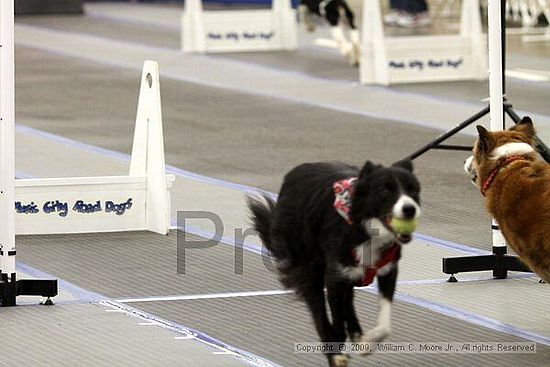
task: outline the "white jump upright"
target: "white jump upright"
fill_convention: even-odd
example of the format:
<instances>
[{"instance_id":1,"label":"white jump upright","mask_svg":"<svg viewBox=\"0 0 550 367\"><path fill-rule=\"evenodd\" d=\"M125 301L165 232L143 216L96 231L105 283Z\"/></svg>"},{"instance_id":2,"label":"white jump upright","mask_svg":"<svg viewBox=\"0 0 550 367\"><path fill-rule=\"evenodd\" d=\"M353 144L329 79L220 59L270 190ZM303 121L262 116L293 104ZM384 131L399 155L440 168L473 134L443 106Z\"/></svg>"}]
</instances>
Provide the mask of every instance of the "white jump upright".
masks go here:
<instances>
[{"instance_id":1,"label":"white jump upright","mask_svg":"<svg viewBox=\"0 0 550 367\"><path fill-rule=\"evenodd\" d=\"M170 226L170 190L176 177L165 173L163 134L158 64L153 61L146 61L143 68L129 176L77 177L36 179L16 179L15 200L16 234L41 234L98 232L147 230L162 234L168 234ZM13 214L13 200L11 200L9 212ZM13 149L9 155L13 158Z\"/></svg>"},{"instance_id":2,"label":"white jump upright","mask_svg":"<svg viewBox=\"0 0 550 367\"><path fill-rule=\"evenodd\" d=\"M502 50L502 29L505 25L501 22L501 0L488 0L488 28L489 50L489 87L490 129L494 131L504 130L504 107ZM491 230L492 228L492 240L493 252L501 254L506 253L506 242L495 219L492 219Z\"/></svg>"},{"instance_id":3,"label":"white jump upright","mask_svg":"<svg viewBox=\"0 0 550 367\"><path fill-rule=\"evenodd\" d=\"M182 20L182 51L188 53L262 51L277 50L293 50L297 48L297 20L296 11L292 9L291 0L273 0L271 9L241 10L215 10L207 11L203 10L202 0L186 0Z\"/></svg>"},{"instance_id":4,"label":"white jump upright","mask_svg":"<svg viewBox=\"0 0 550 367\"><path fill-rule=\"evenodd\" d=\"M14 124L15 114L14 105L15 101L14 78L14 1L0 1L0 121L0 248L0 273L15 274L15 214L13 209L15 186L14 133Z\"/></svg>"},{"instance_id":5,"label":"white jump upright","mask_svg":"<svg viewBox=\"0 0 550 367\"><path fill-rule=\"evenodd\" d=\"M462 4L460 33L456 35L439 35L386 37L384 33L381 11L379 0L363 0L363 18L362 51L360 66L360 81L364 84L379 84L386 85L398 83L424 82L469 79L483 79L487 77L487 65L486 42L482 31L479 7L479 0L463 0Z\"/></svg>"}]
</instances>

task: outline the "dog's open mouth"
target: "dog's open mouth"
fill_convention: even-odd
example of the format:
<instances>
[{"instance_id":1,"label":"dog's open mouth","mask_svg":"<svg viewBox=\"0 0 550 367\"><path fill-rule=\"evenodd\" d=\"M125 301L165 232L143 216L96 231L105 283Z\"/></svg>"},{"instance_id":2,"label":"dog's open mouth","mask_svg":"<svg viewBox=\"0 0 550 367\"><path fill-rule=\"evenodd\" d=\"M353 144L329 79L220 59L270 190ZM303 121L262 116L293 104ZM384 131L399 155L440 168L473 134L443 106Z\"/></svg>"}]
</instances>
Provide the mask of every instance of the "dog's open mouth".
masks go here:
<instances>
[{"instance_id":1,"label":"dog's open mouth","mask_svg":"<svg viewBox=\"0 0 550 367\"><path fill-rule=\"evenodd\" d=\"M382 221L387 230L391 231L395 236L398 242L402 244L406 244L410 242L412 239L412 234L399 233L395 231L393 227L391 226L391 222L393 218L390 214L384 218L383 219Z\"/></svg>"}]
</instances>

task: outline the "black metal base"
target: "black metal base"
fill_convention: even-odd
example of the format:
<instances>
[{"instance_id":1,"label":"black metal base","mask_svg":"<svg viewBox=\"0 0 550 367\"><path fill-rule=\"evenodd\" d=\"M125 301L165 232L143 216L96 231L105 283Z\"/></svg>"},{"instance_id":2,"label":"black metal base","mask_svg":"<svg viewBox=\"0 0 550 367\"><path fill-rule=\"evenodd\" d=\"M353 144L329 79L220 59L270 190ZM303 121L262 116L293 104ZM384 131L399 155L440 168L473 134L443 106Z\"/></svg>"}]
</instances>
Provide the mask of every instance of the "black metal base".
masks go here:
<instances>
[{"instance_id":1,"label":"black metal base","mask_svg":"<svg viewBox=\"0 0 550 367\"><path fill-rule=\"evenodd\" d=\"M53 279L25 279L17 280L14 272L10 277L5 273L0 273L0 307L5 307L16 306L16 298L19 296L41 296L47 298L47 300L41 304L48 305L54 305L50 298L58 295L58 289L57 280Z\"/></svg>"},{"instance_id":2,"label":"black metal base","mask_svg":"<svg viewBox=\"0 0 550 367\"><path fill-rule=\"evenodd\" d=\"M443 272L450 275L448 282L454 283L458 281L454 275L459 273L483 271L492 271L494 279L506 279L508 271L529 272L533 272L515 256L507 255L505 247L493 247L493 254L489 255L458 257L446 258L442 258Z\"/></svg>"}]
</instances>

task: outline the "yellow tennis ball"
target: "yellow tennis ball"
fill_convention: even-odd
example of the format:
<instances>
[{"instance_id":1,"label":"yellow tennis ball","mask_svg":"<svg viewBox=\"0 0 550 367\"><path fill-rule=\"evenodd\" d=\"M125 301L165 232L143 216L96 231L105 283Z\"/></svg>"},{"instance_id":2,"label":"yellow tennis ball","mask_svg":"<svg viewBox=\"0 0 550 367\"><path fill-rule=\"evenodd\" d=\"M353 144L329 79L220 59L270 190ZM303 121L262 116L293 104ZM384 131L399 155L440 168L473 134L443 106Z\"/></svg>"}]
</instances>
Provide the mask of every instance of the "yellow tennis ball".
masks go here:
<instances>
[{"instance_id":1,"label":"yellow tennis ball","mask_svg":"<svg viewBox=\"0 0 550 367\"><path fill-rule=\"evenodd\" d=\"M415 230L417 226L418 222L416 218L412 219L406 219L392 218L390 224L393 230L397 233L401 234L408 235L412 234Z\"/></svg>"}]
</instances>

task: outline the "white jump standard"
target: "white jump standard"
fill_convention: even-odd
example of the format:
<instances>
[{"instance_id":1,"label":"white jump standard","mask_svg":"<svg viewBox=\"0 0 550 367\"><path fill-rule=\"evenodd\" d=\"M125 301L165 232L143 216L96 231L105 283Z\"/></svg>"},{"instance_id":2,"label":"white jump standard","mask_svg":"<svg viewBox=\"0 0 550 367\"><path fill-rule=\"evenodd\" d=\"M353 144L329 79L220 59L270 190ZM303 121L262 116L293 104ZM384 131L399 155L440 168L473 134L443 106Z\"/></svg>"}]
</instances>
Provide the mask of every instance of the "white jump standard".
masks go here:
<instances>
[{"instance_id":1,"label":"white jump standard","mask_svg":"<svg viewBox=\"0 0 550 367\"><path fill-rule=\"evenodd\" d=\"M487 78L487 65L486 42L482 31L479 7L479 0L464 0L461 13L460 33L456 35L436 35L388 37L384 35L380 5L378 0L363 0L363 16L362 39L360 70L360 82L364 84L378 84L387 85L397 83L426 82L437 81L472 79L480 80Z\"/></svg>"},{"instance_id":2,"label":"white jump standard","mask_svg":"<svg viewBox=\"0 0 550 367\"><path fill-rule=\"evenodd\" d=\"M165 235L169 232L170 222L170 191L176 176L165 174L165 165L158 63L151 61L146 61L143 68L129 175L119 176L79 177L34 179L17 179L15 192L16 234L44 234L77 233L147 230Z\"/></svg>"},{"instance_id":3,"label":"white jump standard","mask_svg":"<svg viewBox=\"0 0 550 367\"><path fill-rule=\"evenodd\" d=\"M182 33L181 39L183 52L188 53L264 51L281 50L295 50L297 46L296 11L292 9L291 0L273 0L272 9L246 10L221 10L203 11L202 0L186 0L183 14L181 27Z\"/></svg>"},{"instance_id":4,"label":"white jump standard","mask_svg":"<svg viewBox=\"0 0 550 367\"><path fill-rule=\"evenodd\" d=\"M31 295L47 297L47 304L51 304L50 297L57 296L57 280L16 280L15 234L50 234L148 230L164 235L168 234L170 227L170 191L176 176L165 174L165 164L160 89L158 63L146 60L143 67L129 175L117 176L15 179L14 120L14 24L13 1L1 1L0 10L0 83L2 90L0 97L0 213L2 217L0 224L0 306L14 306L18 295Z\"/></svg>"},{"instance_id":5,"label":"white jump standard","mask_svg":"<svg viewBox=\"0 0 550 367\"><path fill-rule=\"evenodd\" d=\"M16 269L15 224L14 202L15 188L15 159L14 155L15 139L15 132L14 128L15 118L14 40L14 1L10 0L0 1L0 84L2 92L0 96L0 214L2 218L0 222L0 303L1 307L15 306L17 296L24 295L31 295L47 297L48 301L44 304L51 304L50 297L56 296L58 292L56 280L43 280L27 279L17 280Z\"/></svg>"}]
</instances>

